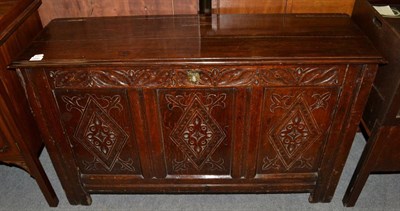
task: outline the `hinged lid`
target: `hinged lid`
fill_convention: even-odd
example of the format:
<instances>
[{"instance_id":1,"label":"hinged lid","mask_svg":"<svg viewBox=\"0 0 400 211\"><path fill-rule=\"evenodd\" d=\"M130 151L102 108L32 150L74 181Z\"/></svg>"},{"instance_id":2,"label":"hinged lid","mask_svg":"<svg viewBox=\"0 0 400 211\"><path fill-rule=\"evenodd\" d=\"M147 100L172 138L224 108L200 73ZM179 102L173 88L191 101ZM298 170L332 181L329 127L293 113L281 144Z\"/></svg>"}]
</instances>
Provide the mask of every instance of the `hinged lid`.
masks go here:
<instances>
[{"instance_id":1,"label":"hinged lid","mask_svg":"<svg viewBox=\"0 0 400 211\"><path fill-rule=\"evenodd\" d=\"M365 35L359 29L348 16L330 14L318 15L312 14L292 15L276 14L272 15L213 15L205 18L196 15L180 16L157 16L113 17L70 19L60 19L52 21L36 39L30 47L13 63L13 67L32 66L102 64L134 64L187 63L244 62L250 63L263 62L283 63L288 62L303 63L307 62L376 63L382 59ZM28 59L37 54L44 54L43 60L33 62Z\"/></svg>"}]
</instances>

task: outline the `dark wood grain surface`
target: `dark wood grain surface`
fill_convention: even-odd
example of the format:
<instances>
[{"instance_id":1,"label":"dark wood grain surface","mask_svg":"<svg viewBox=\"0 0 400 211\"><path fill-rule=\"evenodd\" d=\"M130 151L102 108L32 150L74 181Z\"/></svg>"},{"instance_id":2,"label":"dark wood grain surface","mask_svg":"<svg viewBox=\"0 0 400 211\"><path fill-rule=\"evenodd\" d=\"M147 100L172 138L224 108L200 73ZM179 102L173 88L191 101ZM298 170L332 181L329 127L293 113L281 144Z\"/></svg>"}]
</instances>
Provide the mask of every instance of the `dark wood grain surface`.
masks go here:
<instances>
[{"instance_id":1,"label":"dark wood grain surface","mask_svg":"<svg viewBox=\"0 0 400 211\"><path fill-rule=\"evenodd\" d=\"M57 18L74 17L90 17L113 16L151 15L163 15L186 14L197 14L198 10L198 0L99 0L95 1L83 0L44 0L42 6L39 10L43 24L46 25L53 19Z\"/></svg>"},{"instance_id":2,"label":"dark wood grain surface","mask_svg":"<svg viewBox=\"0 0 400 211\"><path fill-rule=\"evenodd\" d=\"M53 21L42 33L40 38L35 40L29 49L14 62L13 66L28 65L72 64L105 62L109 63L118 62L145 62L150 60L167 62L172 60L199 61L217 61L234 58L254 61L283 60L311 60L324 59L339 60L343 58L358 60L379 59L376 52L369 44L368 40L346 16L329 15L325 16L301 15L214 15L208 19L203 19L198 16L129 17L71 19L62 19ZM44 54L44 60L37 62L27 62L34 54Z\"/></svg>"},{"instance_id":3,"label":"dark wood grain surface","mask_svg":"<svg viewBox=\"0 0 400 211\"><path fill-rule=\"evenodd\" d=\"M114 16L151 15L168 15L191 14L197 14L198 10L198 0L98 0L94 1L86 0L43 0L43 4L39 10L43 25L47 25L52 20L56 18L87 17ZM333 0L212 0L213 13L220 14L265 14L288 13L338 13L351 14L355 0L343 0L339 1Z\"/></svg>"},{"instance_id":4,"label":"dark wood grain surface","mask_svg":"<svg viewBox=\"0 0 400 211\"><path fill-rule=\"evenodd\" d=\"M254 14L277 13L286 13L287 0L251 0L253 1L237 0L230 1L228 0L213 0L213 5L214 13L225 14L238 14L242 13L247 14Z\"/></svg>"},{"instance_id":5,"label":"dark wood grain surface","mask_svg":"<svg viewBox=\"0 0 400 211\"><path fill-rule=\"evenodd\" d=\"M345 0L341 1L331 0L311 0L313 1L307 0L287 0L287 13L343 13L348 14L350 15L353 10L354 2L354 0Z\"/></svg>"}]
</instances>

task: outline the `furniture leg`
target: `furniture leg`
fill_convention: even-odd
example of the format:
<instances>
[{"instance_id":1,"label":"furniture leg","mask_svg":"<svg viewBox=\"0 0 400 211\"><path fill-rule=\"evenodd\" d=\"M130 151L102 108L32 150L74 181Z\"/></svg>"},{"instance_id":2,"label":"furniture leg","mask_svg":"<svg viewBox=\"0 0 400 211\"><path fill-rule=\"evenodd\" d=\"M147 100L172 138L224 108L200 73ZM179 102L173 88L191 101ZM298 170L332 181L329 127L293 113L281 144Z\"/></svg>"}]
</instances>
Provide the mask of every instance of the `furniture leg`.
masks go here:
<instances>
[{"instance_id":1,"label":"furniture leg","mask_svg":"<svg viewBox=\"0 0 400 211\"><path fill-rule=\"evenodd\" d=\"M31 174L36 180L36 181L44 196L50 207L57 207L57 206L59 202L57 195L55 193L54 189L53 189L49 180L44 171L44 170L37 157L32 157L30 162L27 164ZM31 164L35 163L34 164L34 165Z\"/></svg>"},{"instance_id":2,"label":"furniture leg","mask_svg":"<svg viewBox=\"0 0 400 211\"><path fill-rule=\"evenodd\" d=\"M342 201L345 207L353 207L355 204L368 178L370 173L373 169L376 161L383 147L383 144L379 144L379 138L381 134L386 134L390 131L387 131L383 128L372 131L372 135L367 142L359 162L356 168L349 185L344 196ZM379 128L378 126L374 128Z\"/></svg>"}]
</instances>

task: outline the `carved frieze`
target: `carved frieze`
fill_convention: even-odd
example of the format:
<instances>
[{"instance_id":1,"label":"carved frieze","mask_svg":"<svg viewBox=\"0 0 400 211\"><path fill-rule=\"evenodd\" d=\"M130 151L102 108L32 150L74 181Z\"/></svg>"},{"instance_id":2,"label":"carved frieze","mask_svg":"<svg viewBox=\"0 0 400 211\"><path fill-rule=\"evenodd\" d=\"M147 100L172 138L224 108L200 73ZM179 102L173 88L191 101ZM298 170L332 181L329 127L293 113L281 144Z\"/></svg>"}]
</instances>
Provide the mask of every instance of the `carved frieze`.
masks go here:
<instances>
[{"instance_id":1,"label":"carved frieze","mask_svg":"<svg viewBox=\"0 0 400 211\"><path fill-rule=\"evenodd\" d=\"M223 66L219 67L204 67L163 69L136 68L101 70L86 69L80 70L54 70L48 72L49 79L55 88L67 88L78 87L91 88L114 87L170 87L193 86L284 86L298 86L315 85L319 86L334 85L339 85L339 72L341 67L335 66L302 66L298 67L294 66L285 66L277 67L261 66L257 67L243 66L236 67L230 66ZM193 74L194 71L198 77L195 81L189 79L188 74Z\"/></svg>"},{"instance_id":2,"label":"carved frieze","mask_svg":"<svg viewBox=\"0 0 400 211\"><path fill-rule=\"evenodd\" d=\"M335 66L332 67L324 67L326 68L318 67L303 67L281 68L267 68L260 73L260 78L268 85L298 85L296 86L303 85L339 85L339 68Z\"/></svg>"}]
</instances>

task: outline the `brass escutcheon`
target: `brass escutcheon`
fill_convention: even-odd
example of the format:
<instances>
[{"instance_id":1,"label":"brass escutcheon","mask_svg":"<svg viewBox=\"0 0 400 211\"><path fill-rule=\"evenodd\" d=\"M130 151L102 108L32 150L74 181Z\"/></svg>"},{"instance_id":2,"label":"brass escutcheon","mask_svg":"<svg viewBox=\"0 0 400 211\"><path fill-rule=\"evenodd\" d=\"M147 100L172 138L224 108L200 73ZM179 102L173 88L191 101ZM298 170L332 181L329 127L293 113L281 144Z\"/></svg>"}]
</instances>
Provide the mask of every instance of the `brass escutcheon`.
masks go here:
<instances>
[{"instance_id":1,"label":"brass escutcheon","mask_svg":"<svg viewBox=\"0 0 400 211\"><path fill-rule=\"evenodd\" d=\"M187 73L188 79L191 83L198 84L198 83L200 80L200 76L199 72L191 70L188 70Z\"/></svg>"}]
</instances>

